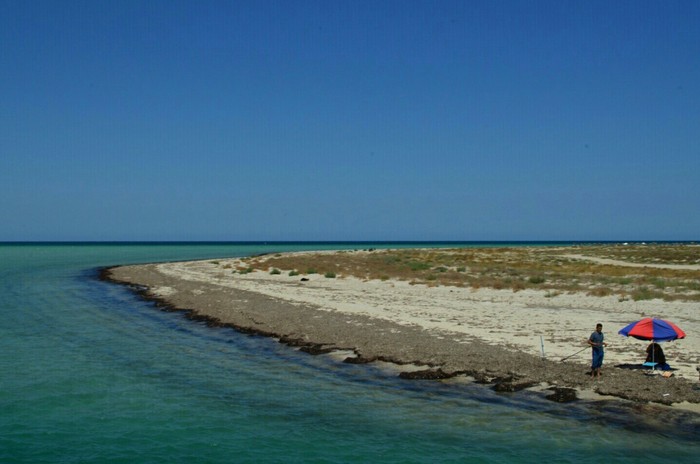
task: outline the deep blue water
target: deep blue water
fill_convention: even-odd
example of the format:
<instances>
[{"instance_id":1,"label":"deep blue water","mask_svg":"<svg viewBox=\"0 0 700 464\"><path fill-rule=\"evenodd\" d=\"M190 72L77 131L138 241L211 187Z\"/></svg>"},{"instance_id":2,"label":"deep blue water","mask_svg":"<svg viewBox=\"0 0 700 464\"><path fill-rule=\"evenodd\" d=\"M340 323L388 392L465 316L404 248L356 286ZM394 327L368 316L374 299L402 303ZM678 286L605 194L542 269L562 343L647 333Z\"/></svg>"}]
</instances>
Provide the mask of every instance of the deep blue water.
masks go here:
<instances>
[{"instance_id":1,"label":"deep blue water","mask_svg":"<svg viewBox=\"0 0 700 464\"><path fill-rule=\"evenodd\" d=\"M230 329L209 328L178 313L162 312L124 287L97 280L99 268L116 264L238 256L288 250L391 247L390 243L295 243L107 244L0 244L0 463L29 462L319 462L598 462L602 459L614 462L696 462L700 451L698 418L647 406L631 407L614 403L558 405L532 393L496 394L487 388L454 383L406 381L376 367L344 364L329 356L310 356L266 338L240 334ZM464 243L460 246L487 246L481 243Z\"/></svg>"}]
</instances>

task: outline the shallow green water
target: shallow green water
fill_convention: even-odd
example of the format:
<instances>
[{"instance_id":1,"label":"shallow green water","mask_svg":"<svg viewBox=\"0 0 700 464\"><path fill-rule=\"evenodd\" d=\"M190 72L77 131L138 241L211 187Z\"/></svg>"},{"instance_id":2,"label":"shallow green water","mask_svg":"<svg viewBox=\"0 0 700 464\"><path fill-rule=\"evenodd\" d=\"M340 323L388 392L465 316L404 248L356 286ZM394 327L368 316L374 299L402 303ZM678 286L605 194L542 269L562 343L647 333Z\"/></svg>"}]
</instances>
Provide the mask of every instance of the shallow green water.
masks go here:
<instances>
[{"instance_id":1,"label":"shallow green water","mask_svg":"<svg viewBox=\"0 0 700 464\"><path fill-rule=\"evenodd\" d=\"M133 244L25 245L0 244L0 462L411 462L597 462L602 459L622 462L693 461L700 453L698 420L662 409L621 407L615 403L564 405L553 404L532 393L497 394L486 388L448 383L405 381L375 367L343 364L328 356L309 356L265 338L239 334L229 329L214 329L186 319L180 314L161 312L120 286L98 281L97 268L114 264L234 256L293 249L379 247L387 244L286 244L254 245L226 244Z\"/></svg>"}]
</instances>

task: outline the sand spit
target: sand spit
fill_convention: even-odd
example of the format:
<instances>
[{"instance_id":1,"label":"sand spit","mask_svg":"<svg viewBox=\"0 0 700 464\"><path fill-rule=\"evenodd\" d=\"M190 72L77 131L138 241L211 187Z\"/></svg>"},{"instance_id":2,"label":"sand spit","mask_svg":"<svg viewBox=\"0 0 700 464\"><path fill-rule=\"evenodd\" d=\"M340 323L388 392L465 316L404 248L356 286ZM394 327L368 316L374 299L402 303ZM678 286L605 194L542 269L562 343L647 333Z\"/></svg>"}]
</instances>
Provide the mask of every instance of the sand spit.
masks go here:
<instances>
[{"instance_id":1,"label":"sand spit","mask_svg":"<svg viewBox=\"0 0 700 464\"><path fill-rule=\"evenodd\" d=\"M401 375L407 378L444 378L466 376L505 392L542 385L560 388L561 396L552 399L565 401L567 388L642 402L690 405L691 410L700 403L697 367L700 363L700 329L698 302L621 301L615 296L597 297L580 294L552 295L535 289L521 291L416 285L394 280L362 280L354 278L327 278L319 274L290 276L286 273L272 274L265 272L232 273L232 269L245 267L245 262L237 259L216 260L115 267L104 271L105 279L142 288L146 297L159 301L164 308L187 310L190 317L205 319L211 324L231 326L243 331L277 337L284 342L312 353L347 350L356 354L346 362L386 361L402 365L419 365ZM668 361L675 369L671 378L647 374L637 367L644 359L645 342L616 335L618 329L646 315L671 319L687 332L687 339L663 344ZM585 342L597 322L603 323L608 346L602 379L590 379L588 365L590 353Z\"/></svg>"}]
</instances>

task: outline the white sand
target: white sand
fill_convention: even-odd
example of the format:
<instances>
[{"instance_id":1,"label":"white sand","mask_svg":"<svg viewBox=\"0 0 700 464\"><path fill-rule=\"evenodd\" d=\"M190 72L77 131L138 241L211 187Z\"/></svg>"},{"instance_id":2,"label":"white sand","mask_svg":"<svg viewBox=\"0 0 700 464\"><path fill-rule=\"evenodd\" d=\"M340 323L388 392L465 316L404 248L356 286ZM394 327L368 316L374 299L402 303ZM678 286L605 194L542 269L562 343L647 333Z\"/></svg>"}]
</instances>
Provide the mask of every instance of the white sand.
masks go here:
<instances>
[{"instance_id":1,"label":"white sand","mask_svg":"<svg viewBox=\"0 0 700 464\"><path fill-rule=\"evenodd\" d=\"M671 320L686 332L686 339L662 344L669 364L676 369L675 375L695 380L699 377L695 367L700 365L700 307L699 303L669 302L659 300L639 301L619 301L617 296L597 297L580 294L563 294L549 298L546 291L526 290L522 291L483 289L476 290L452 287L431 287L396 281L364 281L354 278L329 278L316 274L306 276L310 281L300 282L302 276L274 275L258 271L247 274L234 274L223 265L246 266L244 261L229 258L214 265L209 261L170 263L157 265L161 272L186 280L206 282L255 292L300 304L313 304L325 310L385 319L401 324L416 325L459 341L479 340L540 356L543 340L545 357L557 361L587 347L586 341L598 321L602 324L608 345L605 361L607 365L638 364L644 361L647 342L618 335L617 331L629 323L644 317L657 317ZM572 361L588 362L591 352L587 349L572 357ZM172 289L154 289L163 296L167 296Z\"/></svg>"}]
</instances>

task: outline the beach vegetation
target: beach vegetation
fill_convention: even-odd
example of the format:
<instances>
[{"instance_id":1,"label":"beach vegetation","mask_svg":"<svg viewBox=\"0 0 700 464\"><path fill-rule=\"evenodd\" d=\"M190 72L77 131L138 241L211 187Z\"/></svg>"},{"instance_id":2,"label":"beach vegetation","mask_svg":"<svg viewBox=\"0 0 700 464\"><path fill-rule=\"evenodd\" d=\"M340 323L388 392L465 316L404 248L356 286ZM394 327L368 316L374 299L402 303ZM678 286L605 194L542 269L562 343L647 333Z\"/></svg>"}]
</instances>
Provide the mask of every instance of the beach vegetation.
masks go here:
<instances>
[{"instance_id":1,"label":"beach vegetation","mask_svg":"<svg viewBox=\"0 0 700 464\"><path fill-rule=\"evenodd\" d=\"M279 269L275 268L273 268L270 272L271 275L277 275L281 274L281 271Z\"/></svg>"},{"instance_id":2,"label":"beach vegetation","mask_svg":"<svg viewBox=\"0 0 700 464\"><path fill-rule=\"evenodd\" d=\"M291 276L298 276L299 274L300 273L296 270L291 270L288 275Z\"/></svg>"},{"instance_id":3,"label":"beach vegetation","mask_svg":"<svg viewBox=\"0 0 700 464\"><path fill-rule=\"evenodd\" d=\"M409 268L413 271L419 271L431 269L431 264L429 263L417 261L412 261L408 262L408 264Z\"/></svg>"},{"instance_id":4,"label":"beach vegetation","mask_svg":"<svg viewBox=\"0 0 700 464\"><path fill-rule=\"evenodd\" d=\"M329 272L331 271L327 272L324 275L325 278L335 278L336 276L337 275L333 272Z\"/></svg>"},{"instance_id":5,"label":"beach vegetation","mask_svg":"<svg viewBox=\"0 0 700 464\"><path fill-rule=\"evenodd\" d=\"M608 287L605 286L601 287L597 287L590 289L587 295L600 297L607 296L611 295L613 293L611 289Z\"/></svg>"},{"instance_id":6,"label":"beach vegetation","mask_svg":"<svg viewBox=\"0 0 700 464\"><path fill-rule=\"evenodd\" d=\"M437 285L472 288L519 289L534 288L554 294L573 293L612 295L627 298L661 297L669 300L700 301L700 269L673 269L650 267L634 267L596 262L599 257L632 263L636 259L662 264L700 263L700 245L669 245L641 246L596 245L569 247L510 247L446 249L396 249L390 250L326 252L320 253L289 253L252 257L245 261L247 266L267 272L270 268L299 270L306 269L307 274L323 273L331 271L339 275L355 277L362 280L393 280Z\"/></svg>"},{"instance_id":7,"label":"beach vegetation","mask_svg":"<svg viewBox=\"0 0 700 464\"><path fill-rule=\"evenodd\" d=\"M662 298L663 294L657 291L651 290L649 287L643 286L638 288L630 294L634 301L639 301L650 300L656 298Z\"/></svg>"}]
</instances>

